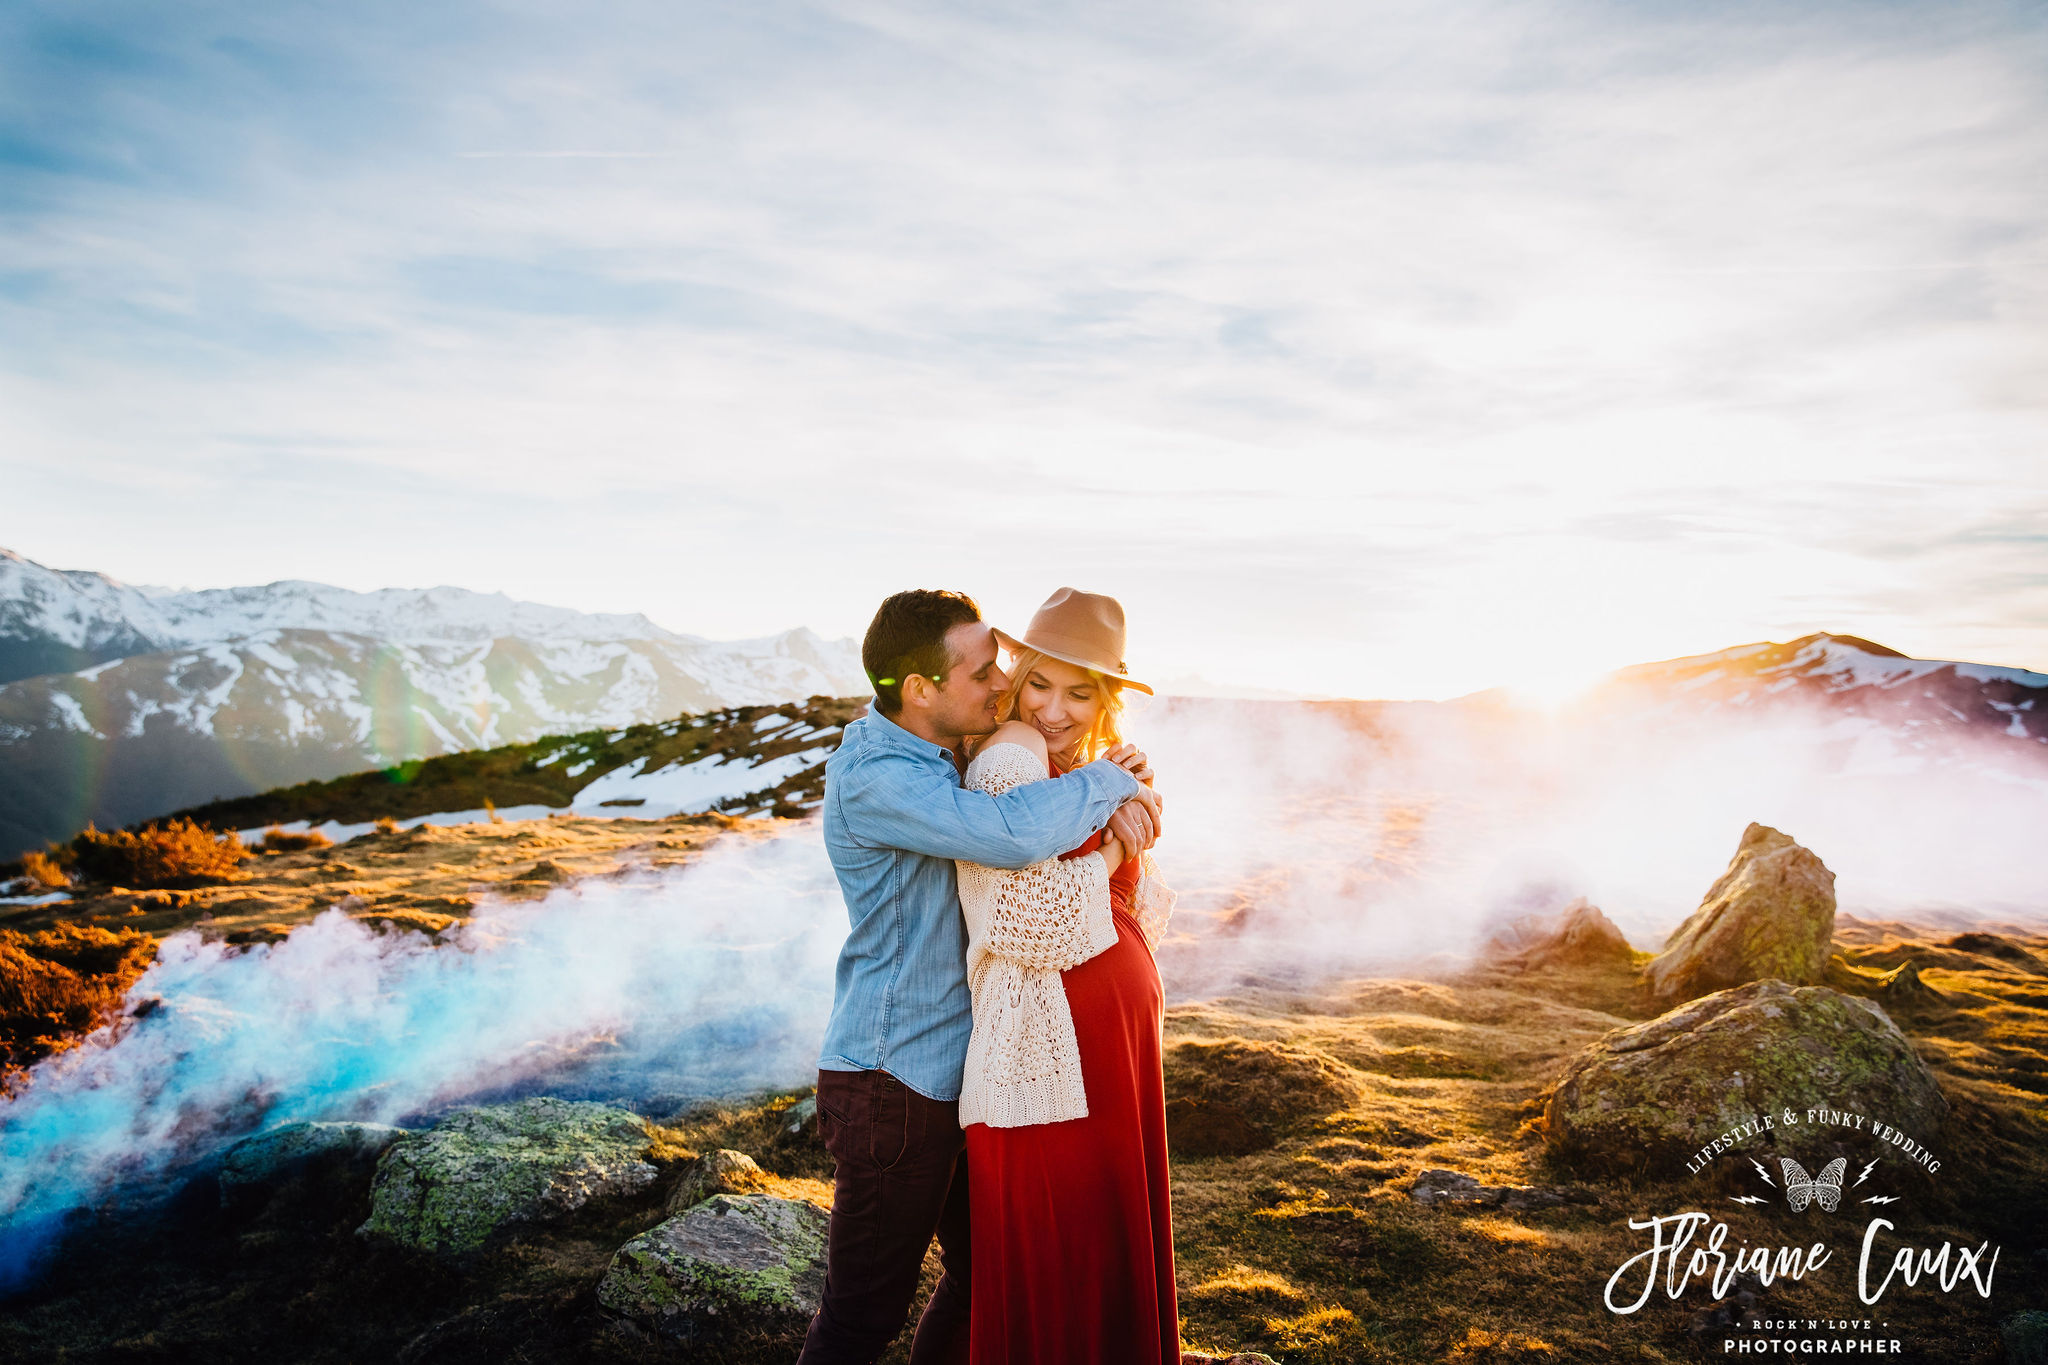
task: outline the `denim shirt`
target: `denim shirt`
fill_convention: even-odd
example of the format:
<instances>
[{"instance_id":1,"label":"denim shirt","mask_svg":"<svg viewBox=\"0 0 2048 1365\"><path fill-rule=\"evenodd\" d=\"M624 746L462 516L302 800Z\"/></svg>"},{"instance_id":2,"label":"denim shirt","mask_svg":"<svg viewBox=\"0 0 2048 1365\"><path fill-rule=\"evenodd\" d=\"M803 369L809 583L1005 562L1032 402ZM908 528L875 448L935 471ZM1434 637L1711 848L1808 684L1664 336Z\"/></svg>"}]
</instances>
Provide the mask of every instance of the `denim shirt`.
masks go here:
<instances>
[{"instance_id":1,"label":"denim shirt","mask_svg":"<svg viewBox=\"0 0 2048 1365\"><path fill-rule=\"evenodd\" d=\"M1139 782L1117 764L1097 760L1057 780L1023 785L999 796L963 789L949 750L907 732L873 709L845 727L841 744L827 761L823 813L823 837L847 906L851 929L836 965L834 1001L819 1062L823 1070L885 1070L922 1095L941 1102L958 1099L972 1022L965 964L967 937L957 891L955 858L1014 870L1078 847L1139 789Z\"/></svg>"}]
</instances>

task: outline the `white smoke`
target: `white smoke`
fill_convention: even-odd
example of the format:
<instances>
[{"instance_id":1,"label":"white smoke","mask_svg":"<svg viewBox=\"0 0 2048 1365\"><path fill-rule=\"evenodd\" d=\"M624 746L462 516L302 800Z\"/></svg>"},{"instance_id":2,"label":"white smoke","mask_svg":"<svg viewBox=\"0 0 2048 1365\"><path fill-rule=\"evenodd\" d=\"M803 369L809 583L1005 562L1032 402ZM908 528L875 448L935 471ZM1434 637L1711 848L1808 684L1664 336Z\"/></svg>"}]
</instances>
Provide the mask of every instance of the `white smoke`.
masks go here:
<instances>
[{"instance_id":1,"label":"white smoke","mask_svg":"<svg viewBox=\"0 0 2048 1365\"><path fill-rule=\"evenodd\" d=\"M531 904L483 903L474 918L432 940L417 934L380 935L332 910L277 943L240 951L187 932L170 937L129 999L156 1003L139 1017L37 1067L26 1091L0 1111L0 1226L29 1227L120 1182L143 1181L255 1127L300 1119L395 1121L486 1092L520 1088L630 1101L646 1107L799 1082L813 1072L847 920L813 822L767 837L728 837L685 868L585 881Z\"/></svg>"},{"instance_id":2,"label":"white smoke","mask_svg":"<svg viewBox=\"0 0 2048 1365\"><path fill-rule=\"evenodd\" d=\"M1168 699L1135 716L1129 730L1152 757L1167 801L1167 832L1155 855L1183 895L1177 942L1160 956L1168 990L1179 998L1209 994L1248 978L1299 981L1329 974L1467 960L1496 916L1589 897L1641 948L1657 949L1723 870L1751 820L1777 827L1809 847L1836 873L1839 908L1863 916L2048 921L2048 863L2038 833L2048 826L2048 764L2027 745L1990 738L1942 739L1939 754L1919 755L1894 736L1826 714L1779 709L1761 718L1682 719L1647 713L1556 715L1479 705L1238 703Z\"/></svg>"}]
</instances>

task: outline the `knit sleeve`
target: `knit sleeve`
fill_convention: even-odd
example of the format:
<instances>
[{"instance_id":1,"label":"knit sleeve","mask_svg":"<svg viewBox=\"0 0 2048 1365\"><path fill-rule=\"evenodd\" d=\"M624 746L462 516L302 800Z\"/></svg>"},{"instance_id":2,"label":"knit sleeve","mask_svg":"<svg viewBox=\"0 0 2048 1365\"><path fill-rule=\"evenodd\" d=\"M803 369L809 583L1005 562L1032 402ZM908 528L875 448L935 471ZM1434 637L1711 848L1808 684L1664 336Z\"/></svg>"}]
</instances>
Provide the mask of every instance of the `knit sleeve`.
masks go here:
<instances>
[{"instance_id":1,"label":"knit sleeve","mask_svg":"<svg viewBox=\"0 0 2048 1365\"><path fill-rule=\"evenodd\" d=\"M1139 878L1131 899L1131 912L1140 928L1148 948L1155 951L1162 939L1178 896L1159 873L1155 859L1149 850L1141 855Z\"/></svg>"},{"instance_id":2,"label":"knit sleeve","mask_svg":"<svg viewBox=\"0 0 2048 1365\"><path fill-rule=\"evenodd\" d=\"M1116 942L1107 871L1102 858L1090 856L1072 859L1051 858L1016 870L995 869L968 862L958 864L961 902L971 933L987 953L1031 968L1062 971L1096 955ZM1002 743L984 750L967 769L966 785L997 794L1032 781L1048 780L1036 756L1022 745Z\"/></svg>"}]
</instances>

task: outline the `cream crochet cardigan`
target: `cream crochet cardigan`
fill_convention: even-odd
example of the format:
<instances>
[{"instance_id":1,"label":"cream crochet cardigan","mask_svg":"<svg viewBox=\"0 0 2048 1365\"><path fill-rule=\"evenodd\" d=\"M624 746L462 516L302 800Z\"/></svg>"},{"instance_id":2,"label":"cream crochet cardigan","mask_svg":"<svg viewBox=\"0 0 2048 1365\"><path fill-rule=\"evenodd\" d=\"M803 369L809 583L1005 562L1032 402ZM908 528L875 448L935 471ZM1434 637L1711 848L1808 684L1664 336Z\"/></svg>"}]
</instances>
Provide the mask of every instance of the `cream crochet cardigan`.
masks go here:
<instances>
[{"instance_id":1,"label":"cream crochet cardigan","mask_svg":"<svg viewBox=\"0 0 2048 1365\"><path fill-rule=\"evenodd\" d=\"M1118 942L1104 860L1092 855L1068 860L1053 858L1014 871L962 861L957 864L960 897L969 937L966 960L973 1019L959 1105L959 1123L1009 1127L1058 1122L1088 1115L1074 1026L1059 973L1096 955ZM995 794L1050 777L1037 754L1019 743L991 744L972 761L965 775L965 786ZM1149 852L1141 856L1139 883L1130 908L1150 949L1157 946L1173 906L1175 895L1159 878Z\"/></svg>"}]
</instances>

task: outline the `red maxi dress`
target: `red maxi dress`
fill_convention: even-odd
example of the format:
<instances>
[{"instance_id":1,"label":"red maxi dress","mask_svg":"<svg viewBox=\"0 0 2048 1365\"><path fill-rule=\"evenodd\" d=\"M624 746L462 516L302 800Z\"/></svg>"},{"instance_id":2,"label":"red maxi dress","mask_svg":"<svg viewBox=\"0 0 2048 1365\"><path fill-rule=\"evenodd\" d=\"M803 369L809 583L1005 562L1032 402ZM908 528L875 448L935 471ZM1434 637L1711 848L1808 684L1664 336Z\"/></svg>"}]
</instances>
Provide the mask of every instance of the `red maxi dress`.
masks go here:
<instances>
[{"instance_id":1,"label":"red maxi dress","mask_svg":"<svg viewBox=\"0 0 2048 1365\"><path fill-rule=\"evenodd\" d=\"M1079 1049L1088 1115L1064 1122L1003 1128L977 1123L966 1126L972 1237L970 1362L975 1365L1180 1365L1162 1071L1163 992L1155 962L1128 907L1139 873L1137 859L1126 859L1110 880L1117 944L1061 974ZM1099 832L1064 858L1091 854L1102 844Z\"/></svg>"}]
</instances>

